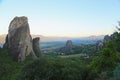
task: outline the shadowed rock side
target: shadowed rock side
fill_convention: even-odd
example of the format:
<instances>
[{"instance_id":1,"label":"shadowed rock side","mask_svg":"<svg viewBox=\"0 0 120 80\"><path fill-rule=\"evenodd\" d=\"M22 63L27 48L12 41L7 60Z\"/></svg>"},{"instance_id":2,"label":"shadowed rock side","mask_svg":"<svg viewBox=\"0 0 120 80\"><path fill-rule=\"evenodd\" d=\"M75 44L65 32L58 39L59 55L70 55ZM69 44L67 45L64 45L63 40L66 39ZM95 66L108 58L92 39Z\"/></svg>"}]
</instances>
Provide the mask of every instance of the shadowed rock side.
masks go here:
<instances>
[{"instance_id":1,"label":"shadowed rock side","mask_svg":"<svg viewBox=\"0 0 120 80\"><path fill-rule=\"evenodd\" d=\"M33 41L33 49L38 57L42 56L39 43L40 42L40 38L38 37L36 38L34 38Z\"/></svg>"},{"instance_id":2,"label":"shadowed rock side","mask_svg":"<svg viewBox=\"0 0 120 80\"><path fill-rule=\"evenodd\" d=\"M66 45L65 47L60 48L59 53L60 54L69 54L74 53L73 48L74 47L72 41L71 40L67 40Z\"/></svg>"},{"instance_id":3,"label":"shadowed rock side","mask_svg":"<svg viewBox=\"0 0 120 80\"><path fill-rule=\"evenodd\" d=\"M36 57L36 56L33 50L32 43L32 38L31 38L29 26L27 17L23 17L25 16L21 17L15 17L11 22L9 26L8 36L6 37L6 41L4 45L4 48L9 48L11 50L13 58L15 61L23 61L25 60L25 56L29 55L30 53L35 59Z\"/></svg>"},{"instance_id":4,"label":"shadowed rock side","mask_svg":"<svg viewBox=\"0 0 120 80\"><path fill-rule=\"evenodd\" d=\"M105 35L103 41L98 41L96 44L96 50L98 50L98 51L104 48L105 47L105 43L109 41L117 38L118 34L118 32L114 32L114 33L109 36L110 35Z\"/></svg>"},{"instance_id":5,"label":"shadowed rock side","mask_svg":"<svg viewBox=\"0 0 120 80\"><path fill-rule=\"evenodd\" d=\"M5 44L3 45L3 49L4 48L8 49L8 44L9 46L8 41L8 35L6 35Z\"/></svg>"},{"instance_id":6,"label":"shadowed rock side","mask_svg":"<svg viewBox=\"0 0 120 80\"><path fill-rule=\"evenodd\" d=\"M110 35L107 35L105 36L103 41L106 42L117 38L118 34L118 32L114 32L114 33L109 36Z\"/></svg>"},{"instance_id":7,"label":"shadowed rock side","mask_svg":"<svg viewBox=\"0 0 120 80\"><path fill-rule=\"evenodd\" d=\"M96 44L96 50L98 50L98 51L104 48L104 46L105 46L103 41L98 41Z\"/></svg>"},{"instance_id":8,"label":"shadowed rock side","mask_svg":"<svg viewBox=\"0 0 120 80\"><path fill-rule=\"evenodd\" d=\"M71 40L67 40L66 44L66 48L67 47L71 49L73 48L73 45Z\"/></svg>"}]
</instances>

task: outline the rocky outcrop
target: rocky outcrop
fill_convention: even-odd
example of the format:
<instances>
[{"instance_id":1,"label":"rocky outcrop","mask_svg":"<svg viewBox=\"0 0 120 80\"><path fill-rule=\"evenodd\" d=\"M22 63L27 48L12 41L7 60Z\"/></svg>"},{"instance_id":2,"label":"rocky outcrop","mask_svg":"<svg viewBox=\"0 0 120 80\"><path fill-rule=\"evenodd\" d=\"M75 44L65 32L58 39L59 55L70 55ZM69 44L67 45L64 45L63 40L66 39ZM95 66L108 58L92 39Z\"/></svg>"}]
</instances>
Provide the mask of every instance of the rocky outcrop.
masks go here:
<instances>
[{"instance_id":1,"label":"rocky outcrop","mask_svg":"<svg viewBox=\"0 0 120 80\"><path fill-rule=\"evenodd\" d=\"M98 41L96 44L96 50L100 50L105 47L105 44L106 42L117 38L118 34L118 32L114 32L114 33L109 36L110 35L105 35L103 41Z\"/></svg>"},{"instance_id":2,"label":"rocky outcrop","mask_svg":"<svg viewBox=\"0 0 120 80\"><path fill-rule=\"evenodd\" d=\"M104 48L104 42L102 41L98 41L96 45L96 50L100 50Z\"/></svg>"},{"instance_id":3,"label":"rocky outcrop","mask_svg":"<svg viewBox=\"0 0 120 80\"><path fill-rule=\"evenodd\" d=\"M67 40L66 45L66 47L71 49L73 46L72 41L71 40Z\"/></svg>"},{"instance_id":4,"label":"rocky outcrop","mask_svg":"<svg viewBox=\"0 0 120 80\"><path fill-rule=\"evenodd\" d=\"M117 32L115 32L110 36L112 41L112 39L116 39L119 33Z\"/></svg>"},{"instance_id":5,"label":"rocky outcrop","mask_svg":"<svg viewBox=\"0 0 120 80\"><path fill-rule=\"evenodd\" d=\"M38 57L42 56L39 43L40 42L40 38L38 37L36 38L34 38L33 41L33 49Z\"/></svg>"},{"instance_id":6,"label":"rocky outcrop","mask_svg":"<svg viewBox=\"0 0 120 80\"><path fill-rule=\"evenodd\" d=\"M26 56L30 55L31 54L35 59L36 57L36 56L33 49L32 38L31 38L29 26L27 17L23 17L25 16L21 17L15 17L11 22L9 26L8 36L6 37L6 41L4 45L4 48L9 48L11 50L13 58L15 61L24 61Z\"/></svg>"},{"instance_id":7,"label":"rocky outcrop","mask_svg":"<svg viewBox=\"0 0 120 80\"><path fill-rule=\"evenodd\" d=\"M57 51L60 53L58 54L69 54L74 53L73 48L73 44L71 40L67 40L66 45L65 47L59 49L61 50Z\"/></svg>"},{"instance_id":8,"label":"rocky outcrop","mask_svg":"<svg viewBox=\"0 0 120 80\"><path fill-rule=\"evenodd\" d=\"M114 32L114 33L109 36L110 35L106 35L104 38L104 42L106 42L117 38L118 34L118 32Z\"/></svg>"},{"instance_id":9,"label":"rocky outcrop","mask_svg":"<svg viewBox=\"0 0 120 80\"><path fill-rule=\"evenodd\" d=\"M111 38L109 35L105 35L104 38L104 42L106 42L112 39Z\"/></svg>"}]
</instances>

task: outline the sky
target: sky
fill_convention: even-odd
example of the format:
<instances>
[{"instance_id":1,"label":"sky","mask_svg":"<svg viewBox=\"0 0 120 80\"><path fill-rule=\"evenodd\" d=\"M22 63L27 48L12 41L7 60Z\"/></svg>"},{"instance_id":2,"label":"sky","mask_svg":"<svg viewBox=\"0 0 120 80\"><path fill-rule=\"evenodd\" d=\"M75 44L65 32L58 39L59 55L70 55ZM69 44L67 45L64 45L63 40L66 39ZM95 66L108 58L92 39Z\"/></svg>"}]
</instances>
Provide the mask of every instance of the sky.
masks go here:
<instances>
[{"instance_id":1,"label":"sky","mask_svg":"<svg viewBox=\"0 0 120 80\"><path fill-rule=\"evenodd\" d=\"M30 30L31 34L34 34L46 36L68 37L81 37L95 35L101 35L112 34L116 29L115 27L120 19L120 0L0 0L0 34L7 34L8 32L8 28L11 20L16 16L24 16L28 17L28 21L30 26Z\"/></svg>"}]
</instances>

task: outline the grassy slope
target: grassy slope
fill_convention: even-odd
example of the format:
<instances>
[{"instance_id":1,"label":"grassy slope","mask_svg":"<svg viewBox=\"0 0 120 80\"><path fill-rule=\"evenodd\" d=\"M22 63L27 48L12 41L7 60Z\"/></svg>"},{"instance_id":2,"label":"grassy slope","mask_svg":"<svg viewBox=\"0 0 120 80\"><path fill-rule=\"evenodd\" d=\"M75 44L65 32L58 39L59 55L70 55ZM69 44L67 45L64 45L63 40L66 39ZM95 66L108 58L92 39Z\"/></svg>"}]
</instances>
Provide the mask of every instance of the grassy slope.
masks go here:
<instances>
[{"instance_id":1,"label":"grassy slope","mask_svg":"<svg viewBox=\"0 0 120 80\"><path fill-rule=\"evenodd\" d=\"M60 78L64 77L65 79L63 80L67 80L69 77L70 75L73 78L81 78L80 80L84 80L82 78L84 78L84 73L85 75L87 74L86 71L85 65L84 61L79 58L81 57L76 57L64 58L49 56L44 57L36 60L31 59L31 57L27 57L27 59L23 62L19 63L12 60L12 55L11 57L10 51L3 49L0 48L0 80L17 80L23 78L22 80L27 80L25 77L25 76L24 72L29 74L28 80L30 80L30 76L34 77L35 76L39 77L40 78L41 75L43 79L47 77L46 76L42 76L41 71L46 74L53 69L54 69L54 72L52 72L53 76L51 74L48 76L52 76L51 79L55 77L56 78L59 80L60 80ZM34 63L35 62L39 62L39 65L35 66ZM35 71L34 75L30 70L29 72L29 70L29 69L33 71ZM62 75L63 74L64 74L65 72L66 76ZM62 71L62 74L61 72L59 73L59 71ZM76 79L74 80L78 80L79 79ZM59 76L60 74L61 76L61 77ZM28 73L27 71L28 68ZM20 72L22 71L23 73ZM38 71L38 75L37 73ZM56 74L57 72L58 74ZM22 74L22 78L21 76ZM31 80L33 80L32 78ZM38 79L36 79L38 80L40 80ZM30 65L32 66L29 66ZM52 66L54 67L51 67ZM82 76L79 76L80 75ZM78 77L75 77L76 76Z\"/></svg>"},{"instance_id":2,"label":"grassy slope","mask_svg":"<svg viewBox=\"0 0 120 80\"><path fill-rule=\"evenodd\" d=\"M3 49L0 48L0 80L13 80L15 76L17 76L26 63L29 63L32 59L29 58L25 61L20 63L16 62L15 63L12 59L12 55L11 57L10 51Z\"/></svg>"}]
</instances>

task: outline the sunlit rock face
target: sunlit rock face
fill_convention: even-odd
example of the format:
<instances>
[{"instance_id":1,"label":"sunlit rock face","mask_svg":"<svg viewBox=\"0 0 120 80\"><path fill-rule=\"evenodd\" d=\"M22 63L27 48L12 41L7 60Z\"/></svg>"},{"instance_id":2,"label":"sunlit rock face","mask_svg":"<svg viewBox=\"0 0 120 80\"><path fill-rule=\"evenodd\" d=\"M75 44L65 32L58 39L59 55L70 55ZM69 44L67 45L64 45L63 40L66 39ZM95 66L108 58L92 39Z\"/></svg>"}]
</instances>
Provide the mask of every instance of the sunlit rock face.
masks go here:
<instances>
[{"instance_id":1,"label":"sunlit rock face","mask_svg":"<svg viewBox=\"0 0 120 80\"><path fill-rule=\"evenodd\" d=\"M8 36L5 38L7 38L6 40L7 42L6 41L5 45L7 44L7 46L6 47L10 49L12 53L13 59L16 61L23 61L25 60L25 56L30 55L30 54L35 58L36 56L33 50L32 43L32 38L31 38L29 26L27 17L23 16L24 17L15 17L11 22L9 26Z\"/></svg>"}]
</instances>

